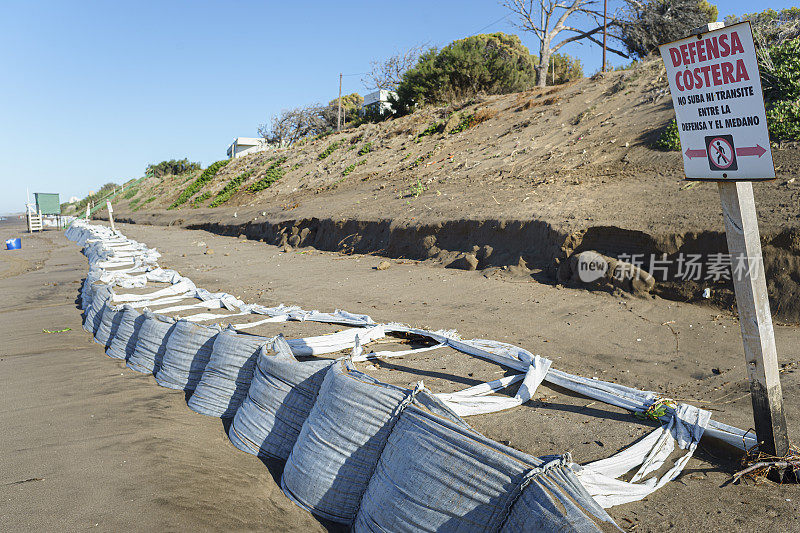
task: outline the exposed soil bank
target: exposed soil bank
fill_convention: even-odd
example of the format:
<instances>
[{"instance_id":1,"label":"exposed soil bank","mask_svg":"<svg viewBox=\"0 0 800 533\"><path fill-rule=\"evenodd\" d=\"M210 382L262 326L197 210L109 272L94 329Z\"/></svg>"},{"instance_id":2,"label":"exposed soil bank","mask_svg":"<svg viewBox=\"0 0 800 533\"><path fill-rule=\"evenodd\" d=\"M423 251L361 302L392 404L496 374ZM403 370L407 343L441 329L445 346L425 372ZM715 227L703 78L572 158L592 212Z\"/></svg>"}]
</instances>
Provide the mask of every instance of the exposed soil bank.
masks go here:
<instances>
[{"instance_id":1,"label":"exposed soil bank","mask_svg":"<svg viewBox=\"0 0 800 533\"><path fill-rule=\"evenodd\" d=\"M568 231L543 220L453 220L428 223L400 223L389 220L311 218L238 222L228 216L226 220L202 220L198 216L185 221L178 213L164 213L158 217L142 213L123 216L119 221L200 229L224 236L243 236L283 247L313 247L319 250L381 255L386 257L433 261L455 268L499 269L507 274L529 276L541 282L556 283L559 264L574 253L591 250L607 255L640 262L645 270L653 270L652 257L668 270L658 272L654 293L665 298L680 301L702 301L703 288L711 288L710 302L733 311L735 304L731 282L722 279L716 280L707 271L707 264L714 261L714 254L727 254L727 243L723 232L709 231L655 234L609 226L593 226L577 231ZM792 228L762 235L763 253L772 308L777 320L790 323L800 322L800 229ZM702 280L685 280L682 275L687 269L681 259L698 254L702 255Z\"/></svg>"}]
</instances>

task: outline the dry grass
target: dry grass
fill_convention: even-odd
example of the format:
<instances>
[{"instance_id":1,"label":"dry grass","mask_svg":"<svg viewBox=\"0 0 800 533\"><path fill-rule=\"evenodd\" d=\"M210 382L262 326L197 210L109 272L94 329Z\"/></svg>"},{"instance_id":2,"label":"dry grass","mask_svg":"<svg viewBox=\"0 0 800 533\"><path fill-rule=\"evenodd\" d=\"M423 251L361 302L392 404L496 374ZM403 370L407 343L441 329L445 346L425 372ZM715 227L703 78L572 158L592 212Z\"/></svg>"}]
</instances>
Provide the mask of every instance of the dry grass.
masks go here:
<instances>
[{"instance_id":1,"label":"dry grass","mask_svg":"<svg viewBox=\"0 0 800 533\"><path fill-rule=\"evenodd\" d=\"M477 110L474 114L471 121L470 127L472 127L491 119L498 115L498 110L488 107Z\"/></svg>"}]
</instances>

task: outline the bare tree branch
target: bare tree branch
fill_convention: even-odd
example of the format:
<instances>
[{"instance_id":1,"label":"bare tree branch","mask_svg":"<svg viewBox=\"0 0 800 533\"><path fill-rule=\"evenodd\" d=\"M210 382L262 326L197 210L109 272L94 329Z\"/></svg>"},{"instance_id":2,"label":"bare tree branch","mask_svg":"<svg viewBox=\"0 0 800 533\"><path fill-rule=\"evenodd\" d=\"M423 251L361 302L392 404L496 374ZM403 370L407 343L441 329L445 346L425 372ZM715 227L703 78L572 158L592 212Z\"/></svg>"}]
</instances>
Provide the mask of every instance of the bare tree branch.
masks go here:
<instances>
[{"instance_id":1,"label":"bare tree branch","mask_svg":"<svg viewBox=\"0 0 800 533\"><path fill-rule=\"evenodd\" d=\"M515 25L521 29L535 34L539 40L539 51L538 64L535 68L537 72L537 85L541 87L546 86L546 74L551 55L568 43L586 39L592 42L598 42L593 36L605 29L602 20L603 13L594 7L598 2L593 0L501 0L501 4L516 15ZM580 15L589 17L594 28L583 30L567 23ZM573 32L577 34L566 38L554 45L553 42L559 34L566 31ZM606 28L620 24L615 12L607 20ZM613 52L620 55L620 51L606 47Z\"/></svg>"},{"instance_id":2,"label":"bare tree branch","mask_svg":"<svg viewBox=\"0 0 800 533\"><path fill-rule=\"evenodd\" d=\"M370 70L361 81L367 89L381 89L396 90L402 80L404 73L414 66L424 51L430 47L425 43L413 47L407 50L397 53L382 61L372 61Z\"/></svg>"},{"instance_id":3,"label":"bare tree branch","mask_svg":"<svg viewBox=\"0 0 800 533\"><path fill-rule=\"evenodd\" d=\"M323 108L317 104L280 111L280 113L272 117L269 124L259 125L258 132L268 143L281 147L290 146L304 137L320 134L329 128L328 122L323 115Z\"/></svg>"}]
</instances>

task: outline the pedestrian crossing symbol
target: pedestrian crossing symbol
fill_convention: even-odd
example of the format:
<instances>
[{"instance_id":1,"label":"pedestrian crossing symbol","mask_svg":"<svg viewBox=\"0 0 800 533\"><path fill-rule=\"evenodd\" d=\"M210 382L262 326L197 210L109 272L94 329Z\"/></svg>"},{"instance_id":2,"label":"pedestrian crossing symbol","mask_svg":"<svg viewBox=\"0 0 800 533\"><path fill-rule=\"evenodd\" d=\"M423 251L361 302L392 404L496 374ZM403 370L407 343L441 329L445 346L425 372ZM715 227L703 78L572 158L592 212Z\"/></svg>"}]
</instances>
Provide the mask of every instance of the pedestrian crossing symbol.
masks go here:
<instances>
[{"instance_id":1,"label":"pedestrian crossing symbol","mask_svg":"<svg viewBox=\"0 0 800 533\"><path fill-rule=\"evenodd\" d=\"M710 171L734 171L738 169L734 144L732 135L713 135L705 137L706 151L709 164Z\"/></svg>"}]
</instances>

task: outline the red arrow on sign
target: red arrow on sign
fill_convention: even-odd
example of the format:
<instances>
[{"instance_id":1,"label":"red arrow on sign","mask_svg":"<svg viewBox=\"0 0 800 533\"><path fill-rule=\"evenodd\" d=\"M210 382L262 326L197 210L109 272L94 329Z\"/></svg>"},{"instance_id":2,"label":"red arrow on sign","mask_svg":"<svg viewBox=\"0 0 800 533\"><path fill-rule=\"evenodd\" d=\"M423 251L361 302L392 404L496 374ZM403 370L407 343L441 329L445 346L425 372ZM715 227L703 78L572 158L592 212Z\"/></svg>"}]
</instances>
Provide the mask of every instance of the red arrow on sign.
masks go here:
<instances>
[{"instance_id":1,"label":"red arrow on sign","mask_svg":"<svg viewBox=\"0 0 800 533\"><path fill-rule=\"evenodd\" d=\"M760 158L765 152L766 154L766 149L757 144L755 147L742 147L736 148L736 156L757 156Z\"/></svg>"},{"instance_id":2,"label":"red arrow on sign","mask_svg":"<svg viewBox=\"0 0 800 533\"><path fill-rule=\"evenodd\" d=\"M691 159L691 158L700 157L706 157L707 153L705 149L687 149L685 153L686 156Z\"/></svg>"}]
</instances>

